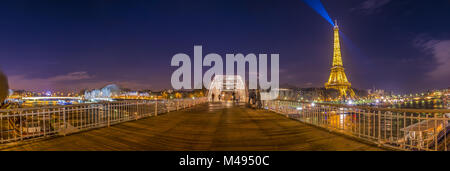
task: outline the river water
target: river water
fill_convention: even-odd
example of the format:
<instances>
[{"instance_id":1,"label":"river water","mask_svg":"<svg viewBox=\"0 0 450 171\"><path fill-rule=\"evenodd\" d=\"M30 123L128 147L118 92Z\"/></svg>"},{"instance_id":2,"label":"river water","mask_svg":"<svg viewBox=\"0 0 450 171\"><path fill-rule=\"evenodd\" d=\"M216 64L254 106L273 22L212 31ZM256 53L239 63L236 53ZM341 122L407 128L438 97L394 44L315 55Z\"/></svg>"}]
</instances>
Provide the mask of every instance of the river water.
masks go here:
<instances>
[{"instance_id":1,"label":"river water","mask_svg":"<svg viewBox=\"0 0 450 171\"><path fill-rule=\"evenodd\" d=\"M417 100L405 102L396 103L392 104L388 104L382 105L383 107L401 109L401 108L408 109L447 109L449 105L445 104L444 105L444 101L440 99L431 99L429 100Z\"/></svg>"}]
</instances>

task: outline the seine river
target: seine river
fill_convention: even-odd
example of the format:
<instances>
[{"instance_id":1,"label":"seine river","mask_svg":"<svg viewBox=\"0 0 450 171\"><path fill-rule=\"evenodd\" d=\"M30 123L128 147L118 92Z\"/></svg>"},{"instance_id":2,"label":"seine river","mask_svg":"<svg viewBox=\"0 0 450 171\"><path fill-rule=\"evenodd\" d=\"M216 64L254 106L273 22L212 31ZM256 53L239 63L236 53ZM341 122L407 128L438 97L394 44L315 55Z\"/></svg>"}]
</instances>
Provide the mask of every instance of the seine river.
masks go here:
<instances>
[{"instance_id":1,"label":"seine river","mask_svg":"<svg viewBox=\"0 0 450 171\"><path fill-rule=\"evenodd\" d=\"M386 107L395 108L415 109L446 109L448 108L447 104L444 104L444 101L440 99L432 99L430 100L417 100L405 102L398 103L394 104L386 105Z\"/></svg>"}]
</instances>

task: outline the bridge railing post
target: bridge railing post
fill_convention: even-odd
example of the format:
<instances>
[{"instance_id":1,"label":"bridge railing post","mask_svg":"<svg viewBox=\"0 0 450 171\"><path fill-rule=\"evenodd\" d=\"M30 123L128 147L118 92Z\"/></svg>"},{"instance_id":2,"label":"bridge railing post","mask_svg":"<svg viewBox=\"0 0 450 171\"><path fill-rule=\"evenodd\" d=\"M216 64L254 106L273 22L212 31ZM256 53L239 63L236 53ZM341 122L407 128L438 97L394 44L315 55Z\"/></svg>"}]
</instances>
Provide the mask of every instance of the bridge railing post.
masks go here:
<instances>
[{"instance_id":1,"label":"bridge railing post","mask_svg":"<svg viewBox=\"0 0 450 171\"><path fill-rule=\"evenodd\" d=\"M170 109L172 104L172 100L168 100L167 103L166 107L167 109L167 113L171 112L170 111Z\"/></svg>"},{"instance_id":2,"label":"bridge railing post","mask_svg":"<svg viewBox=\"0 0 450 171\"><path fill-rule=\"evenodd\" d=\"M437 115L438 114L434 113L434 119L433 117L434 121L434 143L435 141L434 147L435 147L434 151L438 151L438 137L437 137L439 133L437 131L437 125L438 127L437 118L438 120ZM446 126L446 125L444 126L445 128L443 129L447 129ZM420 125L420 122L419 123Z\"/></svg>"},{"instance_id":3,"label":"bridge railing post","mask_svg":"<svg viewBox=\"0 0 450 171\"><path fill-rule=\"evenodd\" d=\"M66 131L68 127L66 121L66 116L65 107L62 108L63 122L63 135L66 136Z\"/></svg>"},{"instance_id":4,"label":"bridge railing post","mask_svg":"<svg viewBox=\"0 0 450 171\"><path fill-rule=\"evenodd\" d=\"M21 126L19 126L20 132L20 140L23 141L23 130L22 115L22 111L20 111L19 114L19 123L20 121L19 125Z\"/></svg>"},{"instance_id":5,"label":"bridge railing post","mask_svg":"<svg viewBox=\"0 0 450 171\"><path fill-rule=\"evenodd\" d=\"M443 138L444 146L444 151L447 151L448 150L447 147L448 149L447 144L447 129L444 129L444 140ZM442 115L443 122L448 124L449 123L449 119L444 116L446 115ZM446 126L448 125L443 124Z\"/></svg>"},{"instance_id":6,"label":"bridge railing post","mask_svg":"<svg viewBox=\"0 0 450 171\"><path fill-rule=\"evenodd\" d=\"M279 112L279 103L281 102L277 101L276 104L276 109L275 109L278 114Z\"/></svg>"},{"instance_id":7,"label":"bridge railing post","mask_svg":"<svg viewBox=\"0 0 450 171\"><path fill-rule=\"evenodd\" d=\"M45 118L46 115L45 108L42 112L43 116L42 114L43 122L43 126L44 134L44 138L46 135L46 116Z\"/></svg>"},{"instance_id":8,"label":"bridge railing post","mask_svg":"<svg viewBox=\"0 0 450 171\"><path fill-rule=\"evenodd\" d=\"M381 136L381 111L378 111L378 141L380 147L382 145Z\"/></svg>"},{"instance_id":9,"label":"bridge railing post","mask_svg":"<svg viewBox=\"0 0 450 171\"><path fill-rule=\"evenodd\" d=\"M112 112L111 108L111 104L110 103L106 105L108 105L108 110L106 114L107 116L107 126L110 127L110 122L112 113L111 110Z\"/></svg>"},{"instance_id":10,"label":"bridge railing post","mask_svg":"<svg viewBox=\"0 0 450 171\"><path fill-rule=\"evenodd\" d=\"M155 115L156 117L158 113L157 109L158 110L157 108L159 107L157 107L158 103L156 98L155 103Z\"/></svg>"},{"instance_id":11,"label":"bridge railing post","mask_svg":"<svg viewBox=\"0 0 450 171\"><path fill-rule=\"evenodd\" d=\"M138 118L140 115L139 107L139 103L137 100L136 105L136 113L135 120L138 120Z\"/></svg>"}]
</instances>

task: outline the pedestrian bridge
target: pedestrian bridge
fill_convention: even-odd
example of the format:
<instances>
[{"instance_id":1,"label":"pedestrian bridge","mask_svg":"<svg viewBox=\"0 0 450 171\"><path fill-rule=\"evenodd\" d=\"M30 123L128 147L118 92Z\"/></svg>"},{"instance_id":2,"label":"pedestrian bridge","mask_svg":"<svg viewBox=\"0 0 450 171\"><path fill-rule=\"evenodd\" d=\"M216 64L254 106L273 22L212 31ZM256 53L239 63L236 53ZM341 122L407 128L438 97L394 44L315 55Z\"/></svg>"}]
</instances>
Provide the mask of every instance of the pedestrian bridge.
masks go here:
<instances>
[{"instance_id":1,"label":"pedestrian bridge","mask_svg":"<svg viewBox=\"0 0 450 171\"><path fill-rule=\"evenodd\" d=\"M40 126L25 136L24 132L32 130L22 128L20 130L2 125L2 139L5 143L0 146L1 150L184 150L193 151L216 150L220 151L237 150L261 150L265 151L278 150L282 151L319 150L382 150L382 149L308 125L267 110L256 110L248 108L243 104L231 103L207 103L179 101L168 104L161 102L156 102L151 110L146 109L144 104L120 104L91 106L93 113L77 109L76 107L47 109L45 114L28 116L27 123L33 120ZM64 136L62 131L58 132L58 126L63 128L70 127L77 130L76 133L68 133ZM54 118L56 123L41 121L46 118ZM2 123L6 124L5 120L12 120L2 115ZM34 133L36 137L43 137L43 139L32 139ZM38 135L44 131L49 136ZM58 121L65 124L56 124ZM109 115L109 119L103 116ZM24 116L21 123L24 123ZM141 113L143 117L138 117ZM128 122L118 122L122 120Z\"/></svg>"}]
</instances>

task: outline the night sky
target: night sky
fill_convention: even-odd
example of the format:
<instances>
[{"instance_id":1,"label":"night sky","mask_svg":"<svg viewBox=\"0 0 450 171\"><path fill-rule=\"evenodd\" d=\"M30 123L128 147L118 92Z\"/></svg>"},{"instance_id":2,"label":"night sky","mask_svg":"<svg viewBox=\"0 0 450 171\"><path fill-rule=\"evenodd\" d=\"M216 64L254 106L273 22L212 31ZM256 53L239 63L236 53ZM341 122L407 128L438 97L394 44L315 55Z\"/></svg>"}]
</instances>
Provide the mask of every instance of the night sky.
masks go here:
<instances>
[{"instance_id":1,"label":"night sky","mask_svg":"<svg viewBox=\"0 0 450 171\"><path fill-rule=\"evenodd\" d=\"M182 0L138 1L98 0L54 1L32 0L28 1L13 0L0 2L0 67L8 77L11 89L44 90L69 90L85 88L99 88L112 82L126 88L159 90L171 88L170 80L172 72L178 68L169 66L172 56L178 53L185 53L193 57L193 45L203 45L203 54L218 53L224 58L226 53L280 53L280 83L303 87L323 87L328 78L332 57L333 30L331 24L301 0L251 0ZM355 88L362 89L376 88L402 93L415 92L437 88L446 88L450 86L450 1L446 0L425 1L421 0L321 0L331 19L337 19L343 34L341 38L344 64L348 78Z\"/></svg>"}]
</instances>

